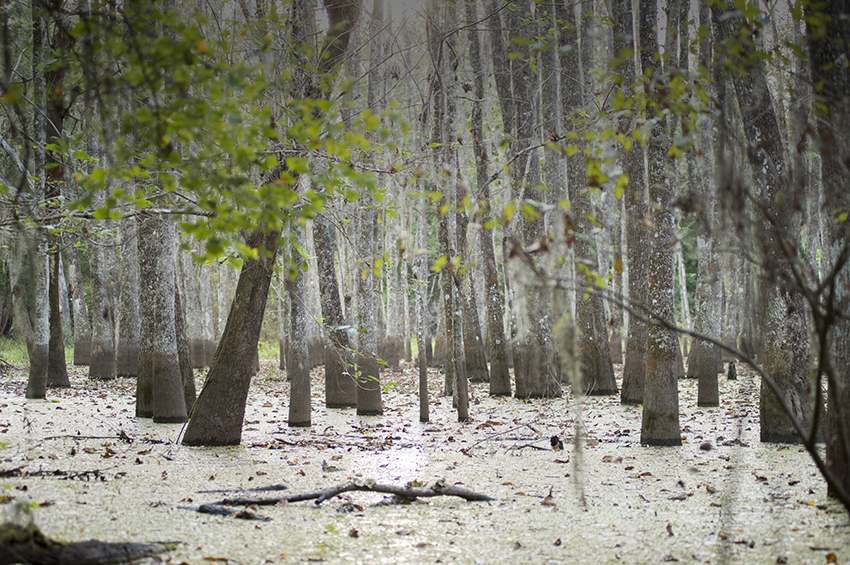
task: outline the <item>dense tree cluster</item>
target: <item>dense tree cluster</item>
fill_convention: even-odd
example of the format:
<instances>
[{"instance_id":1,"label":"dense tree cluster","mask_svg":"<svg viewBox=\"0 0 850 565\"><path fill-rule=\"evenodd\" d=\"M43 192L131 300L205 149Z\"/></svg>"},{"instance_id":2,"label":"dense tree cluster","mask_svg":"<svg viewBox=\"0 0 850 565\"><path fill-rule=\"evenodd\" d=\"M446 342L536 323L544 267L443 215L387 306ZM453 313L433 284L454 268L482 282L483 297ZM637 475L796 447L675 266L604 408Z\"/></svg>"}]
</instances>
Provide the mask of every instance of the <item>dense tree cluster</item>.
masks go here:
<instances>
[{"instance_id":1,"label":"dense tree cluster","mask_svg":"<svg viewBox=\"0 0 850 565\"><path fill-rule=\"evenodd\" d=\"M310 368L324 364L327 407L357 406L358 415L382 414L381 369L417 355L423 387L427 365L441 365L460 421L469 419L468 381L489 382L490 394L531 398L558 397L565 389L643 405L642 444L680 445L677 378L698 378L700 406L717 406L724 360L747 362L761 374L761 440L803 443L841 501L850 508L850 278L847 235L850 102L848 2L657 0L541 0L430 1L416 7L382 0L282 0L211 4L36 0L2 7L2 218L6 281L3 320L11 319L30 356L29 398L42 398L50 386L69 386L63 341L73 333L74 364L89 366L91 379L137 378L137 416L160 422L189 421L182 441L189 445L238 445L250 381L258 367L258 342L276 331L291 388L289 425L310 426ZM199 396L194 389L192 367L210 367ZM428 420L428 401L423 391L420 418ZM625 364L619 390L613 364Z\"/></svg>"}]
</instances>

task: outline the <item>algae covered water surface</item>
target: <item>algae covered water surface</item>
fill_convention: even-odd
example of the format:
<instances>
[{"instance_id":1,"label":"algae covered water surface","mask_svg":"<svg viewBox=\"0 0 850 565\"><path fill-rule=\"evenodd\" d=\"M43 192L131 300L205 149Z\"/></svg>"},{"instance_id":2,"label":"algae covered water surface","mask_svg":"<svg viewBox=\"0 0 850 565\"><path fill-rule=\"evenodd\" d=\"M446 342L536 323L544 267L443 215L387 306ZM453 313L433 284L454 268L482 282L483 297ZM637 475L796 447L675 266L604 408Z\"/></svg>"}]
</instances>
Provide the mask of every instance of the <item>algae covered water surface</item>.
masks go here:
<instances>
[{"instance_id":1,"label":"algae covered water surface","mask_svg":"<svg viewBox=\"0 0 850 565\"><path fill-rule=\"evenodd\" d=\"M419 423L416 372L411 365L386 375L385 414L380 417L356 417L354 410L326 410L323 405L321 368L313 371L313 426L307 430L287 427L288 385L272 367L266 365L252 385L240 447L190 448L179 445L180 425L161 425L135 419L134 381L92 383L75 370L70 390L51 390L47 401L24 400L25 373L18 371L0 382L0 466L4 520L29 518L15 514L22 504L37 503L29 515L48 537L64 540L178 542L176 550L141 562L188 563L578 563L850 563L850 530L846 513L827 497L825 485L805 452L798 446L759 444L757 383L751 373L739 370L739 381L721 381L721 407L696 409L696 381L679 380L683 446L655 449L639 446L640 407L622 407L616 397L533 400L488 397L486 384L471 384L470 423L458 423L449 400L438 395L442 375L432 374L431 422ZM384 504L384 494L352 492L317 504L309 501L246 508L264 521L197 513L197 507L233 496L272 497L318 490L346 482L371 480L402 486L410 482L427 485L439 480L494 497L492 502L468 502L456 497L435 497L407 504ZM550 437L558 435L565 449L551 451Z\"/></svg>"}]
</instances>

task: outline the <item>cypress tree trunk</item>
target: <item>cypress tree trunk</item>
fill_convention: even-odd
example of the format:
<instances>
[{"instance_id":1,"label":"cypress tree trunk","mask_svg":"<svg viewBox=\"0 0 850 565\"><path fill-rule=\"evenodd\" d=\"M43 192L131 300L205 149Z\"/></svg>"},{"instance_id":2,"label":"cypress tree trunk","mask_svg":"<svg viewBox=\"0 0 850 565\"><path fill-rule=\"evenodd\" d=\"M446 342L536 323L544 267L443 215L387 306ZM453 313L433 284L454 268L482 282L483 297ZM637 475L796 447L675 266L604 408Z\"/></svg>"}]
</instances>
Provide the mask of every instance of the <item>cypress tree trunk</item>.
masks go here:
<instances>
[{"instance_id":1,"label":"cypress tree trunk","mask_svg":"<svg viewBox=\"0 0 850 565\"><path fill-rule=\"evenodd\" d=\"M594 395L612 395L618 392L609 349L607 329L605 322L604 304L600 296L591 295L585 297L587 287L593 287L595 278L599 271L598 252L589 217L593 212L587 180L586 169L582 151L567 157L567 173L570 202L576 234L574 250L578 283L575 293L576 323L578 330L578 346L581 368L583 393ZM573 49L565 52L561 57L562 87L561 96L567 131L578 131L578 126L572 123L572 117L582 106L582 77L580 71L579 51ZM572 7L561 6L559 18L562 22L561 45L575 46L578 42L577 25ZM591 48L587 45L583 45L582 50Z\"/></svg>"},{"instance_id":2,"label":"cypress tree trunk","mask_svg":"<svg viewBox=\"0 0 850 565\"><path fill-rule=\"evenodd\" d=\"M846 94L850 88L850 73L844 63L850 53L846 40L850 33L850 2L841 0L824 5L824 13L818 14L812 6L806 10L811 22L826 19L826 26L820 30L808 28L813 83L821 88L815 100L824 111L817 123L822 163L822 175L825 210L846 212L850 199L847 189L850 146L846 133L850 127L850 103ZM830 490L832 495L839 495L846 507L850 491L850 321L844 316L837 316L831 334L820 352L827 352L828 365L833 370L828 381L828 401L826 447L826 463L837 483ZM846 218L829 218L826 239L828 245L829 271L836 275L832 293L832 312L841 314L850 311L850 267L845 263L839 270L839 260L846 260L850 241L850 227ZM816 320L816 325L823 325L825 320Z\"/></svg>"},{"instance_id":3,"label":"cypress tree trunk","mask_svg":"<svg viewBox=\"0 0 850 565\"><path fill-rule=\"evenodd\" d=\"M130 218L121 221L119 234L121 238L119 245L122 257L121 268L120 297L118 305L119 315L116 367L116 372L119 377L125 377L136 378L138 374L140 322L139 313L139 271L137 235L135 218Z\"/></svg>"},{"instance_id":4,"label":"cypress tree trunk","mask_svg":"<svg viewBox=\"0 0 850 565\"><path fill-rule=\"evenodd\" d=\"M673 247L675 240L671 207L673 193L667 174L666 164L669 136L665 134L662 120L657 119L652 127L647 149L649 197L655 233L651 233L649 253L649 293L647 299L653 314L670 323L674 323L673 268ZM673 331L655 324L650 324L647 331L647 356L641 432L641 443L649 445L681 445L681 432L679 424L678 395L676 368L678 341ZM661 64L655 57L658 49L656 0L640 0L641 30L641 64L646 80L661 80ZM646 116L649 121L658 118L652 105L647 105Z\"/></svg>"},{"instance_id":5,"label":"cypress tree trunk","mask_svg":"<svg viewBox=\"0 0 850 565\"><path fill-rule=\"evenodd\" d=\"M154 342L156 307L155 301L157 250L155 243L156 231L156 220L150 213L140 212L137 221L137 247L139 267L139 308L140 322L138 371L136 393L136 418L151 418L153 414L153 380Z\"/></svg>"},{"instance_id":6,"label":"cypress tree trunk","mask_svg":"<svg viewBox=\"0 0 850 565\"><path fill-rule=\"evenodd\" d=\"M50 336L49 313L47 249L44 234L37 230L33 230L30 234L25 234L32 263L32 271L34 278L34 299L32 331L32 343L28 349L30 365L26 393L26 398L38 399L45 398L47 382L49 359L49 342Z\"/></svg>"},{"instance_id":7,"label":"cypress tree trunk","mask_svg":"<svg viewBox=\"0 0 850 565\"><path fill-rule=\"evenodd\" d=\"M91 358L91 328L88 309L84 291L83 282L79 261L77 247L72 245L66 248L66 259L68 264L70 289L69 291L74 315L73 320L74 351L73 356L73 362L74 366L89 365Z\"/></svg>"},{"instance_id":8,"label":"cypress tree trunk","mask_svg":"<svg viewBox=\"0 0 850 565\"><path fill-rule=\"evenodd\" d=\"M116 378L116 362L113 323L113 309L109 289L109 275L115 267L114 257L111 247L106 248L107 242L105 237L93 238L94 244L91 249L92 299L92 354L89 373L89 378L96 380L110 380Z\"/></svg>"},{"instance_id":9,"label":"cypress tree trunk","mask_svg":"<svg viewBox=\"0 0 850 565\"><path fill-rule=\"evenodd\" d=\"M157 249L155 273L156 285L153 290L155 311L153 330L153 373L152 380L153 422L158 423L174 423L187 421L187 414L178 351L175 319L176 272L175 257L177 237L174 223L160 216L156 216L155 245Z\"/></svg>"},{"instance_id":10,"label":"cypress tree trunk","mask_svg":"<svg viewBox=\"0 0 850 565\"><path fill-rule=\"evenodd\" d=\"M59 249L62 240L57 236L48 236L49 284L48 296L49 302L49 355L47 377L47 387L70 387L70 381L66 364L62 317L60 302L60 285L61 257Z\"/></svg>"},{"instance_id":11,"label":"cypress tree trunk","mask_svg":"<svg viewBox=\"0 0 850 565\"><path fill-rule=\"evenodd\" d=\"M291 262L289 272L291 278L287 281L287 285L291 307L291 343L287 362L287 375L290 381L290 398L288 424L291 427L309 427L311 422L310 369L308 361L306 293L306 278L301 265L306 261L299 251L305 249L304 226L292 225L298 248L293 244L290 248Z\"/></svg>"},{"instance_id":12,"label":"cypress tree trunk","mask_svg":"<svg viewBox=\"0 0 850 565\"><path fill-rule=\"evenodd\" d=\"M257 352L257 346L274 265L279 232L253 232L246 237L246 245L260 250L259 259L245 259L238 281L235 295L224 331L202 390L195 404L194 410L182 441L183 445L239 445L241 438L241 433L248 391L252 374L252 362Z\"/></svg>"},{"instance_id":13,"label":"cypress tree trunk","mask_svg":"<svg viewBox=\"0 0 850 565\"><path fill-rule=\"evenodd\" d=\"M648 293L648 273L647 268L648 238L644 222L648 209L645 199L645 172L643 147L639 143L635 143L623 154L624 168L629 180L625 194L627 218L626 224L628 283L628 300L635 305L642 304ZM622 404L638 404L643 403L646 371L647 325L641 317L629 314L621 400ZM610 0L609 9L613 22L613 37L614 55L619 58L617 69L622 76L621 86L625 96L629 97L636 77L634 57L635 46L631 5L628 0ZM617 127L620 133L630 135L635 125L633 119L621 119Z\"/></svg>"},{"instance_id":14,"label":"cypress tree trunk","mask_svg":"<svg viewBox=\"0 0 850 565\"><path fill-rule=\"evenodd\" d=\"M197 396L193 370L191 363L188 340L186 333L185 321L182 309L182 303L179 292L175 289L174 295L175 327L177 350L184 399L187 415L191 416Z\"/></svg>"},{"instance_id":15,"label":"cypress tree trunk","mask_svg":"<svg viewBox=\"0 0 850 565\"><path fill-rule=\"evenodd\" d=\"M795 247L799 239L798 196L788 184L784 150L777 119L763 67L754 65L743 72L734 72L732 78L748 145L758 149L749 153L752 164L753 181L757 189L761 225L755 226L761 257L761 268L767 276L763 297L765 369L806 430L811 428L814 404L809 391L808 375L810 368L809 334L802 294L787 287L783 280L791 280L789 259L785 254L784 243ZM761 382L760 417L761 440L768 442L796 442L801 440L775 395L763 381ZM718 5L711 5L712 15L722 41L741 41L734 36L736 13ZM725 198L740 198L736 187L726 187Z\"/></svg>"},{"instance_id":16,"label":"cypress tree trunk","mask_svg":"<svg viewBox=\"0 0 850 565\"><path fill-rule=\"evenodd\" d=\"M313 219L313 232L316 249L317 266L324 340L325 394L327 408L339 408L356 406L356 384L353 378L353 368L351 363L349 338L345 326L334 261L336 248L335 244L331 237L328 218L322 215Z\"/></svg>"},{"instance_id":17,"label":"cypress tree trunk","mask_svg":"<svg viewBox=\"0 0 850 565\"><path fill-rule=\"evenodd\" d=\"M478 27L477 0L466 0L465 7L469 28L468 37L473 78L473 98L470 123L476 169L476 194L480 195L481 222L485 227L479 231L482 271L485 288L485 317L489 348L491 352L489 370L489 395L494 396L510 396L511 392L510 376L507 357L507 341L505 337L503 302L496 265L492 228L487 227L488 222L492 220L490 185L488 177L488 155L484 139L483 117L485 98L483 65Z\"/></svg>"}]
</instances>

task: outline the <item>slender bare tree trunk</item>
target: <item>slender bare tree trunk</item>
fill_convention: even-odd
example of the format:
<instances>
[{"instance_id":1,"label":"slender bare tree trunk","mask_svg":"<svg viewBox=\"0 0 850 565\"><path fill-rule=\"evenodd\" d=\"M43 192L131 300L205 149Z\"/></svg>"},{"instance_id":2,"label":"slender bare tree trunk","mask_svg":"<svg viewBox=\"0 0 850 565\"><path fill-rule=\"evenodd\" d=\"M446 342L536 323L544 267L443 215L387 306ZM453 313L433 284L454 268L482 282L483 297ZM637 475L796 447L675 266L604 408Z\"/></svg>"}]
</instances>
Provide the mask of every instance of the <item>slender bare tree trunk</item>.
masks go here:
<instances>
[{"instance_id":1,"label":"slender bare tree trunk","mask_svg":"<svg viewBox=\"0 0 850 565\"><path fill-rule=\"evenodd\" d=\"M583 153L580 151L567 157L567 174L572 217L575 224L576 238L574 249L576 265L576 277L580 282L575 290L576 324L579 330L578 345L581 368L583 392L593 395L612 395L618 392L609 349L602 297L587 292L587 287L593 287L595 279L599 274L598 252L592 224L589 218L593 213ZM574 49L565 51L561 58L562 86L561 97L567 132L578 131L579 127L572 123L572 115L581 109L583 96L579 52ZM577 45L578 39L576 19L571 5L566 7L564 4L559 18L562 22L561 45ZM592 46L582 44L582 52Z\"/></svg>"},{"instance_id":2,"label":"slender bare tree trunk","mask_svg":"<svg viewBox=\"0 0 850 565\"><path fill-rule=\"evenodd\" d=\"M329 229L329 220L324 214L313 219L313 231L316 248L319 287L324 338L325 391L326 404L328 408L356 407L356 384L353 377L353 372L348 334L345 326L335 264L336 246Z\"/></svg>"},{"instance_id":3,"label":"slender bare tree trunk","mask_svg":"<svg viewBox=\"0 0 850 565\"><path fill-rule=\"evenodd\" d=\"M139 315L140 319L139 354L136 389L136 418L151 418L153 414L153 389L154 345L156 307L155 303L157 248L155 244L157 221L150 213L141 212L137 218L137 249L139 268Z\"/></svg>"},{"instance_id":4,"label":"slender bare tree trunk","mask_svg":"<svg viewBox=\"0 0 850 565\"><path fill-rule=\"evenodd\" d=\"M91 328L88 309L84 291L83 282L79 261L77 246L71 245L66 250L66 257L68 265L70 289L69 291L74 315L73 319L74 351L73 363L77 366L90 364L91 355Z\"/></svg>"},{"instance_id":5,"label":"slender bare tree trunk","mask_svg":"<svg viewBox=\"0 0 850 565\"><path fill-rule=\"evenodd\" d=\"M483 118L485 102L484 75L478 26L472 24L477 21L477 0L466 0L466 18L470 25L468 36L473 77L473 100L470 125L470 130L473 140L473 149L476 166L476 185L479 205L482 211L481 222L485 227L479 231L483 276L485 284L486 323L489 345L491 353L489 372L489 395L494 396L511 396L511 386L504 323L503 299L498 278L492 229L486 226L492 219L490 184L488 177L488 154L484 139L484 123Z\"/></svg>"},{"instance_id":6,"label":"slender bare tree trunk","mask_svg":"<svg viewBox=\"0 0 850 565\"><path fill-rule=\"evenodd\" d=\"M47 239L48 243L49 277L49 284L48 297L50 309L49 316L49 355L47 379L47 387L70 387L70 380L67 370L60 297L60 275L62 267L60 250L61 238L51 234Z\"/></svg>"},{"instance_id":7,"label":"slender bare tree trunk","mask_svg":"<svg viewBox=\"0 0 850 565\"><path fill-rule=\"evenodd\" d=\"M32 230L24 236L29 241L27 246L30 253L34 286L34 299L32 331L32 346L28 348L30 365L26 393L26 398L45 398L48 374L50 329L49 318L48 278L47 249L45 235L39 230Z\"/></svg>"},{"instance_id":8,"label":"slender bare tree trunk","mask_svg":"<svg viewBox=\"0 0 850 565\"><path fill-rule=\"evenodd\" d=\"M624 168L629 180L625 195L627 216L626 224L628 283L628 300L636 305L643 303L649 291L648 264L646 260L649 242L644 220L647 214L644 155L643 147L638 143L633 143L630 149L624 151ZM643 403L646 372L647 325L641 317L629 314L628 329L621 399L622 404L638 404ZM621 87L626 98L630 95L636 76L633 54L635 46L631 5L630 0L609 0L608 4L613 23L613 44L615 56L619 58L616 68L622 76ZM634 118L621 118L617 127L620 133L630 135L636 124Z\"/></svg>"},{"instance_id":9,"label":"slender bare tree trunk","mask_svg":"<svg viewBox=\"0 0 850 565\"><path fill-rule=\"evenodd\" d=\"M287 362L287 372L290 382L290 398L288 424L291 427L310 427L311 421L310 369L308 362L306 292L306 278L302 268L305 259L300 252L306 248L306 239L303 226L291 225L291 229L295 231L295 238L297 245L290 246L290 273L294 273L295 278L287 281L290 304L290 333L292 337Z\"/></svg>"}]
</instances>

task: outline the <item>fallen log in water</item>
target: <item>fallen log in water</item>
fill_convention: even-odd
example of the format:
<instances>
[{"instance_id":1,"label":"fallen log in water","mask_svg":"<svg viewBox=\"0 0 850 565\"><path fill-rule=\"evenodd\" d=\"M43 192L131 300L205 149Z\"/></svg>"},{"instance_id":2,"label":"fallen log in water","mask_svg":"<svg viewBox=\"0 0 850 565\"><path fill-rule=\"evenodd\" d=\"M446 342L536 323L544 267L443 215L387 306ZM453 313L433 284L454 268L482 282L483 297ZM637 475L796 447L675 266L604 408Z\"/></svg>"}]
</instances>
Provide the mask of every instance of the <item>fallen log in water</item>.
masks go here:
<instances>
[{"instance_id":1,"label":"fallen log in water","mask_svg":"<svg viewBox=\"0 0 850 565\"><path fill-rule=\"evenodd\" d=\"M71 543L63 543L47 538L35 525L25 526L4 522L0 527L0 565L9 565L17 563L29 563L47 565L103 565L123 563L163 553L175 549L176 543L113 543L94 540Z\"/></svg>"},{"instance_id":2,"label":"fallen log in water","mask_svg":"<svg viewBox=\"0 0 850 565\"><path fill-rule=\"evenodd\" d=\"M454 496L462 498L468 501L490 501L495 499L490 496L452 485L448 485L443 479L428 487L412 483L402 486L380 484L373 481L367 480L350 482L320 490L311 492L271 498L228 498L215 503L216 505L233 506L266 506L310 500L314 500L317 505L329 499L344 493L355 491L391 494L404 499L412 499L442 496Z\"/></svg>"}]
</instances>

